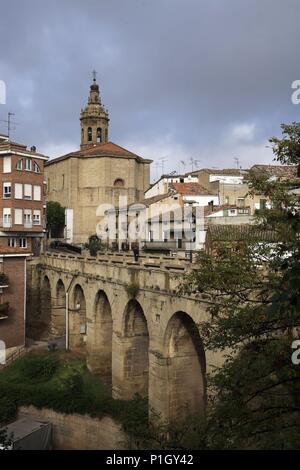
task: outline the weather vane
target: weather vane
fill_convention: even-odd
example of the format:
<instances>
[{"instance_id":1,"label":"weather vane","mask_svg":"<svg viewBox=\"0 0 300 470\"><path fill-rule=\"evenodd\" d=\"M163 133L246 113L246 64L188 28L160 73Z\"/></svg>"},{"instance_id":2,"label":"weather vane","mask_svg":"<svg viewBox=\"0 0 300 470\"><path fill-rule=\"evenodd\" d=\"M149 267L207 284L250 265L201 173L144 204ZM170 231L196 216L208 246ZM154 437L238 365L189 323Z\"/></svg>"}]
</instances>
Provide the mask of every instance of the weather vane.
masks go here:
<instances>
[{"instance_id":1,"label":"weather vane","mask_svg":"<svg viewBox=\"0 0 300 470\"><path fill-rule=\"evenodd\" d=\"M94 69L92 73L93 75L93 80L96 81L97 73L96 69L95 71Z\"/></svg>"}]
</instances>

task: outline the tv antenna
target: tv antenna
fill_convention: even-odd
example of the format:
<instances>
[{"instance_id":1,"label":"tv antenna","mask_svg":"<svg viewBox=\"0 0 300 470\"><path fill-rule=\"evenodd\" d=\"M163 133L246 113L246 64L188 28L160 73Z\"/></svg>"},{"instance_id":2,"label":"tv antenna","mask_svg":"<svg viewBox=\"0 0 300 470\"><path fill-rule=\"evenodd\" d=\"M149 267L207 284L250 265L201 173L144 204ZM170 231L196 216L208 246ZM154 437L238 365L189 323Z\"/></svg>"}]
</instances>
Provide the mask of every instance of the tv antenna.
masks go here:
<instances>
[{"instance_id":1,"label":"tv antenna","mask_svg":"<svg viewBox=\"0 0 300 470\"><path fill-rule=\"evenodd\" d=\"M235 164L237 169L240 169L240 161L238 157L234 157Z\"/></svg>"},{"instance_id":2,"label":"tv antenna","mask_svg":"<svg viewBox=\"0 0 300 470\"><path fill-rule=\"evenodd\" d=\"M192 172L194 169L194 165L196 165L200 163L200 161L196 159L192 158L189 160L192 166Z\"/></svg>"},{"instance_id":3,"label":"tv antenna","mask_svg":"<svg viewBox=\"0 0 300 470\"><path fill-rule=\"evenodd\" d=\"M15 115L15 113L9 112L8 111L8 116L7 120L0 120L0 122L4 122L7 126L7 135L9 139L11 131L17 129L14 127L12 127L12 124L16 125L18 123L11 121L11 117Z\"/></svg>"},{"instance_id":4,"label":"tv antenna","mask_svg":"<svg viewBox=\"0 0 300 470\"><path fill-rule=\"evenodd\" d=\"M159 160L162 172L162 176L164 173L164 167L165 163L169 160L167 158L163 157L159 159L157 160Z\"/></svg>"}]
</instances>

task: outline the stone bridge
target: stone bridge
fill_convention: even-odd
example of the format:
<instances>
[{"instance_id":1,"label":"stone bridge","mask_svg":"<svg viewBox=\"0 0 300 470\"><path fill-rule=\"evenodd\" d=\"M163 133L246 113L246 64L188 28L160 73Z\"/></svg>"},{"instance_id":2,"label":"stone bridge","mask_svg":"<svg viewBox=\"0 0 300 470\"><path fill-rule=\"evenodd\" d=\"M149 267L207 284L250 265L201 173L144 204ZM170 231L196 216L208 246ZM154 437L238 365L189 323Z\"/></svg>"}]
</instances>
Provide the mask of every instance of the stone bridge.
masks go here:
<instances>
[{"instance_id":1,"label":"stone bridge","mask_svg":"<svg viewBox=\"0 0 300 470\"><path fill-rule=\"evenodd\" d=\"M204 350L196 324L207 318L206 303L200 298L176 295L176 289L190 268L190 264L184 259L175 259L159 256L142 256L137 264L131 256L115 254L90 257L49 252L31 261L28 271L29 311L38 311L42 319L48 318L49 336L65 335L67 327L70 349L81 349L85 352L87 365L91 372L99 374L110 387L114 398L129 400L137 393L149 397L149 408L169 422L184 420L189 416L204 412L206 400L206 373L214 366L221 366L222 355ZM37 305L40 298L40 309Z\"/></svg>"}]
</instances>

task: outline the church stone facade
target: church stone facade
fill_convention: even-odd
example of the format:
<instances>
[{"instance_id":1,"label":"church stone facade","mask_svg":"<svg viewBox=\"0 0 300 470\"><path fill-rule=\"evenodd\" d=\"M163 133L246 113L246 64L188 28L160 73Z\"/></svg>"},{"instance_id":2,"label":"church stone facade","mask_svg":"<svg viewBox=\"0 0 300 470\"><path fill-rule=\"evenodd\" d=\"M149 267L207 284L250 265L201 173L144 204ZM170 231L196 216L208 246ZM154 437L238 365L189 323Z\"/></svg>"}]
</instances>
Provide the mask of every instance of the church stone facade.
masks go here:
<instances>
[{"instance_id":1,"label":"church stone facade","mask_svg":"<svg viewBox=\"0 0 300 470\"><path fill-rule=\"evenodd\" d=\"M101 103L99 88L94 77L93 83L90 88L90 93L87 106L81 112L81 145L79 150L51 160L46 164L47 192L47 201L58 201L66 210L66 238L68 242L81 243L86 242L89 236L96 233L96 228L99 218L96 213L98 206L104 204L117 205L120 196L127 196L129 205L143 198L145 192L150 186L150 165L152 161L141 157L113 143L108 140L108 130L109 122L108 113Z\"/></svg>"}]
</instances>

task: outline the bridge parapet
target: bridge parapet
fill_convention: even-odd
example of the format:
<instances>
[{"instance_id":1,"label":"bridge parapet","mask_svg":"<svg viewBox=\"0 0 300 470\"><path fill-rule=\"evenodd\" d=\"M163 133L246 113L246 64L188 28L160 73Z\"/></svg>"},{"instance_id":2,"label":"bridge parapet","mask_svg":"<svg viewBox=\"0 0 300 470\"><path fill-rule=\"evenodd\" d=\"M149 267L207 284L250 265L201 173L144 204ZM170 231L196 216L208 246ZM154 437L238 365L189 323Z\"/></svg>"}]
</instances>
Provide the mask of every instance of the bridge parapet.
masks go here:
<instances>
[{"instance_id":1,"label":"bridge parapet","mask_svg":"<svg viewBox=\"0 0 300 470\"><path fill-rule=\"evenodd\" d=\"M137 285L141 288L149 289L157 291L161 290L175 292L182 276L189 270L191 266L185 259L179 258L171 258L160 256L141 256L139 262L135 262L131 256L122 254L100 254L96 257L54 252L47 252L39 257L39 263L52 269L66 273L82 275L86 277L95 278L123 285Z\"/></svg>"}]
</instances>

